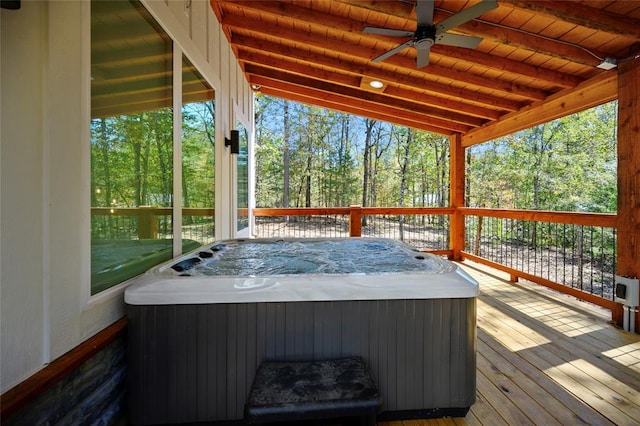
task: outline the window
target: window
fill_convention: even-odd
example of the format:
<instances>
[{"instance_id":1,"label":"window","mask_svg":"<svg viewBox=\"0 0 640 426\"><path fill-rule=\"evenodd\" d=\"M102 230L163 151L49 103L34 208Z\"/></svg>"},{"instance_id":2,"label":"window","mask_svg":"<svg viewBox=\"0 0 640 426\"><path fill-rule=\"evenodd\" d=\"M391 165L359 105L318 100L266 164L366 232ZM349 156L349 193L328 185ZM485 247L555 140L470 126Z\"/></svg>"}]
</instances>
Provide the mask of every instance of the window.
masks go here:
<instances>
[{"instance_id":1,"label":"window","mask_svg":"<svg viewBox=\"0 0 640 426\"><path fill-rule=\"evenodd\" d=\"M183 252L187 251L192 244L206 244L214 241L214 224L215 176L214 172L215 150L215 108L214 91L206 82L187 58L183 56L183 69L182 90L183 94L182 125L182 226Z\"/></svg>"},{"instance_id":2,"label":"window","mask_svg":"<svg viewBox=\"0 0 640 426\"><path fill-rule=\"evenodd\" d=\"M237 129L239 133L239 152L237 156L237 232L246 229L249 225L248 208L249 194L248 140L248 133L245 127L239 121L237 124Z\"/></svg>"},{"instance_id":3,"label":"window","mask_svg":"<svg viewBox=\"0 0 640 426\"><path fill-rule=\"evenodd\" d=\"M175 232L181 234L182 252L190 251L214 240L214 139L215 109L214 90L185 56L173 59L173 46L170 38L138 1L107 1L93 0L91 6L91 293L95 294L144 272L154 266L173 257ZM181 60L182 114L181 130L182 145L175 144L173 127L174 111L173 60ZM173 164L175 146L181 146L182 168ZM182 211L182 220L178 222L173 215L174 205ZM176 199L173 192L175 183L180 185L182 196ZM173 171L182 169L182 175L176 176Z\"/></svg>"}]
</instances>

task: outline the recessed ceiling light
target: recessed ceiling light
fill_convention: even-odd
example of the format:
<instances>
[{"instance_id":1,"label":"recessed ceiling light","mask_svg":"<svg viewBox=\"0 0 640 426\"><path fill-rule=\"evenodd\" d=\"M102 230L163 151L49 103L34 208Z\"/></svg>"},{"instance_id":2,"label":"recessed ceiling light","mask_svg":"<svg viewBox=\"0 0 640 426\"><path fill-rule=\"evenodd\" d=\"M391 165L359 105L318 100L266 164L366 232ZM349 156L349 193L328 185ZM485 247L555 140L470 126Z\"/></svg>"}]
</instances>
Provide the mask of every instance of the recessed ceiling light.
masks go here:
<instances>
[{"instance_id":1,"label":"recessed ceiling light","mask_svg":"<svg viewBox=\"0 0 640 426\"><path fill-rule=\"evenodd\" d=\"M368 91L381 93L385 91L387 84L383 81L365 76L363 76L360 81L360 88Z\"/></svg>"}]
</instances>

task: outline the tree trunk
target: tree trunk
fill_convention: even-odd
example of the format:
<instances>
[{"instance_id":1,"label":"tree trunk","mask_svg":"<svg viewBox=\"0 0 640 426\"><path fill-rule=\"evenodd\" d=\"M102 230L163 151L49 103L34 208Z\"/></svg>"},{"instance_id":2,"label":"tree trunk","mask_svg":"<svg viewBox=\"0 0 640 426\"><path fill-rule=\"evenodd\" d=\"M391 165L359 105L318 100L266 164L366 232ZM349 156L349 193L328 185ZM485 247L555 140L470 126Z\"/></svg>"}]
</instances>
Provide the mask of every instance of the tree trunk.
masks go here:
<instances>
[{"instance_id":1,"label":"tree trunk","mask_svg":"<svg viewBox=\"0 0 640 426\"><path fill-rule=\"evenodd\" d=\"M106 136L107 132L106 125L106 121L103 119L101 119L100 130L101 128L101 135L100 142L102 158L102 162L104 169L104 189L104 206L109 207L112 199L111 188L112 186L111 177L109 149L109 144L108 140Z\"/></svg>"},{"instance_id":2,"label":"tree trunk","mask_svg":"<svg viewBox=\"0 0 640 426\"><path fill-rule=\"evenodd\" d=\"M150 150L151 142L148 136L144 141L144 152L142 155L142 164L140 180L141 180L140 187L140 202L135 206L147 205L148 174L149 164Z\"/></svg>"},{"instance_id":3,"label":"tree trunk","mask_svg":"<svg viewBox=\"0 0 640 426\"><path fill-rule=\"evenodd\" d=\"M377 197L378 179L378 175L380 168L380 161L383 155L391 144L392 138L392 133L388 133L388 141L385 146L380 143L382 138L379 132L375 142L372 146L372 151L375 155L374 163L372 167L371 178L372 182L371 185L371 189L370 206L377 206Z\"/></svg>"},{"instance_id":4,"label":"tree trunk","mask_svg":"<svg viewBox=\"0 0 640 426\"><path fill-rule=\"evenodd\" d=\"M289 199L290 163L290 145L289 141L290 135L289 103L290 102L284 100L283 111L284 141L283 142L283 167L284 171L283 194L283 207L289 207Z\"/></svg>"},{"instance_id":5,"label":"tree trunk","mask_svg":"<svg viewBox=\"0 0 640 426\"><path fill-rule=\"evenodd\" d=\"M140 140L133 140L134 160L134 175L135 197L134 201L136 207L142 205L142 181L141 158L142 154L141 149L142 148Z\"/></svg>"},{"instance_id":6,"label":"tree trunk","mask_svg":"<svg viewBox=\"0 0 640 426\"><path fill-rule=\"evenodd\" d=\"M371 170L371 159L372 137L373 126L375 125L375 120L365 119L365 126L366 130L365 137L365 143L363 157L363 175L362 198L362 207L368 207L368 196L369 178ZM366 226L366 222L367 216L362 216L362 226Z\"/></svg>"},{"instance_id":7,"label":"tree trunk","mask_svg":"<svg viewBox=\"0 0 640 426\"><path fill-rule=\"evenodd\" d=\"M204 102L205 109L209 114L209 120L203 117L203 122L205 126L205 130L207 138L212 147L215 148L215 104L213 100Z\"/></svg>"},{"instance_id":8,"label":"tree trunk","mask_svg":"<svg viewBox=\"0 0 640 426\"><path fill-rule=\"evenodd\" d=\"M190 208L190 200L188 187L187 183L187 179L185 177L185 171L182 167L182 184L183 208ZM189 225L193 224L193 217L189 215L183 215L183 225Z\"/></svg>"},{"instance_id":9,"label":"tree trunk","mask_svg":"<svg viewBox=\"0 0 640 426\"><path fill-rule=\"evenodd\" d=\"M311 207L312 190L311 192L312 184L311 174L312 170L312 157L310 152L307 158L307 164L305 178L305 207Z\"/></svg>"},{"instance_id":10,"label":"tree trunk","mask_svg":"<svg viewBox=\"0 0 640 426\"><path fill-rule=\"evenodd\" d=\"M104 170L103 179L103 187L100 192L104 191L104 207L109 207L111 202L111 187L112 187L110 166L109 161L110 158L109 153L109 143L107 137L107 128L105 119L100 119L100 150L102 159L101 162ZM107 215L107 231L106 238L114 238L112 231L114 228L114 219L112 215ZM96 206L99 206L100 203L96 196Z\"/></svg>"},{"instance_id":11,"label":"tree trunk","mask_svg":"<svg viewBox=\"0 0 640 426\"><path fill-rule=\"evenodd\" d=\"M406 140L400 164L401 173L400 192L399 206L404 208L405 202L405 193L406 189L409 160L410 147L412 140L412 130L408 129ZM399 236L401 241L404 241L404 216L400 214L399 227Z\"/></svg>"}]
</instances>

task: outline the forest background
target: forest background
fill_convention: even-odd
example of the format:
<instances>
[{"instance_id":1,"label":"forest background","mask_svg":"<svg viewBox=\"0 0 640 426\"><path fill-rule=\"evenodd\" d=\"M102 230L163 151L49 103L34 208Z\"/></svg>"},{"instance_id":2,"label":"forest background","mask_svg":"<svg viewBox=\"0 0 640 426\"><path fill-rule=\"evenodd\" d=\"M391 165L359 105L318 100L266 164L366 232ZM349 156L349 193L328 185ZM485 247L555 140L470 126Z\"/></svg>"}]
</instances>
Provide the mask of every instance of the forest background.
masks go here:
<instances>
[{"instance_id":1,"label":"forest background","mask_svg":"<svg viewBox=\"0 0 640 426\"><path fill-rule=\"evenodd\" d=\"M449 141L448 137L257 94L255 108L255 194L257 207L346 207L357 204L366 207L447 207L449 203ZM617 104L613 102L466 149L466 206L473 207L607 213L617 212ZM143 239L137 215L173 205L173 112L167 109L92 120L91 178L92 240ZM616 251L615 228L610 228L476 217L465 218L465 243L471 253L528 273L540 274L547 279L610 297L614 278ZM183 105L181 154L182 200L183 211L181 228L183 241L192 240L205 244L213 241L215 233L211 208L215 208L215 100ZM400 239L424 250L448 250L448 215L388 215L362 229L369 235ZM302 229L306 222L279 217L259 218L254 227L255 236L283 236L282 232ZM248 153L245 147L238 156L238 207L248 207ZM170 241L174 229L170 212L157 216L157 237ZM320 217L317 226L302 230L307 237L327 231L328 222ZM349 221L334 219L332 226L345 232Z\"/></svg>"},{"instance_id":2,"label":"forest background","mask_svg":"<svg viewBox=\"0 0 640 426\"><path fill-rule=\"evenodd\" d=\"M256 203L257 207L342 207L353 205L380 207L443 207L449 205L449 139L443 136L258 94L256 98L255 157ZM617 104L613 102L466 149L466 205L472 207L613 213L617 207ZM161 110L95 121L92 126L92 207L171 206L171 167L171 111ZM183 207L214 207L214 102L188 105L183 111Z\"/></svg>"},{"instance_id":3,"label":"forest background","mask_svg":"<svg viewBox=\"0 0 640 426\"><path fill-rule=\"evenodd\" d=\"M258 94L256 102L256 199L257 207L339 207L353 205L381 207L444 207L449 203L449 141L447 137ZM613 102L528 129L466 150L466 205L472 207L588 212L615 212L617 200L616 152L617 104Z\"/></svg>"}]
</instances>

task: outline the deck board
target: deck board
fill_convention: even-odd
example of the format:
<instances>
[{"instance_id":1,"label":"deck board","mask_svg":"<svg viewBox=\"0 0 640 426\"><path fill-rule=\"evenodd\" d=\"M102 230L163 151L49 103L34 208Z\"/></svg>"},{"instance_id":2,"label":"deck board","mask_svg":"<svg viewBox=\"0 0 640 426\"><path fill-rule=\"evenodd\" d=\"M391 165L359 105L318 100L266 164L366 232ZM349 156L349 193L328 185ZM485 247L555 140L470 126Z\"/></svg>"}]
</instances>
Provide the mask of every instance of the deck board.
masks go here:
<instances>
[{"instance_id":1,"label":"deck board","mask_svg":"<svg viewBox=\"0 0 640 426\"><path fill-rule=\"evenodd\" d=\"M380 426L489 425L549 425L582 424L605 425L638 425L640 420L640 335L625 332L611 325L607 311L567 296L552 292L527 283L510 284L507 276L498 271L466 261L462 266L480 283L481 294L478 300L477 400L465 418L380 422Z\"/></svg>"}]
</instances>

